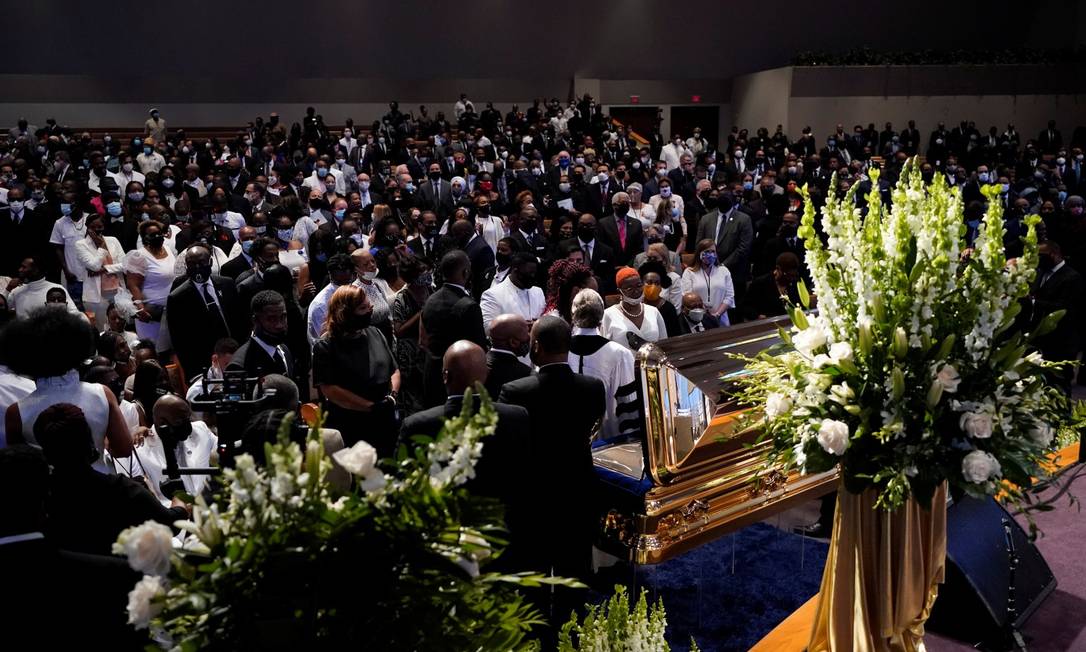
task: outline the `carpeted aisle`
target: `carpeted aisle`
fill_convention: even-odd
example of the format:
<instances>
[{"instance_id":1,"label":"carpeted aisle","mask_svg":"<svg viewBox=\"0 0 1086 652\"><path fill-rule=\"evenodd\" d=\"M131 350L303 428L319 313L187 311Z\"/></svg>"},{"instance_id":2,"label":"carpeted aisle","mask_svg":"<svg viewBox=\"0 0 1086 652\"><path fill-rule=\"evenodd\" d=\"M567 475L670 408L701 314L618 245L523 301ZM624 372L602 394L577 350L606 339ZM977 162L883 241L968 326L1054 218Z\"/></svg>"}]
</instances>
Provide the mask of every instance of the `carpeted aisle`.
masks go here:
<instances>
[{"instance_id":1,"label":"carpeted aisle","mask_svg":"<svg viewBox=\"0 0 1086 652\"><path fill-rule=\"evenodd\" d=\"M668 638L674 651L685 652L689 649L690 636L694 636L700 648L706 652L746 651L818 591L828 546L825 542L790 534L765 523L758 523L662 564L637 568L632 585L639 592L643 586L648 590L650 601L662 596L668 615ZM599 596L598 603L607 597Z\"/></svg>"}]
</instances>

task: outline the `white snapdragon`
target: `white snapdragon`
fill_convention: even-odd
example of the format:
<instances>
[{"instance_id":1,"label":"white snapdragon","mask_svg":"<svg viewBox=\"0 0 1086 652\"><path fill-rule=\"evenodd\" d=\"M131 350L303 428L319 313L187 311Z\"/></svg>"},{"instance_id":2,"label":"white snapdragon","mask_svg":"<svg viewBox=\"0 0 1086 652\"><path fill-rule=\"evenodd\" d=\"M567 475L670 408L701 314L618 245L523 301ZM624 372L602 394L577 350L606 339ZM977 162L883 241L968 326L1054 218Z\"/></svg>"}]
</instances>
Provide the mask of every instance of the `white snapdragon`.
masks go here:
<instances>
[{"instance_id":1,"label":"white snapdragon","mask_svg":"<svg viewBox=\"0 0 1086 652\"><path fill-rule=\"evenodd\" d=\"M820 424L817 435L817 440L824 450L834 455L838 456L843 455L849 443L849 428L847 424L840 421L829 419L823 419Z\"/></svg>"},{"instance_id":2,"label":"white snapdragon","mask_svg":"<svg viewBox=\"0 0 1086 652\"><path fill-rule=\"evenodd\" d=\"M990 479L1000 477L1002 472L998 460L988 452L975 450L964 456L962 463L962 473L966 480L972 483L979 484L987 483Z\"/></svg>"}]
</instances>

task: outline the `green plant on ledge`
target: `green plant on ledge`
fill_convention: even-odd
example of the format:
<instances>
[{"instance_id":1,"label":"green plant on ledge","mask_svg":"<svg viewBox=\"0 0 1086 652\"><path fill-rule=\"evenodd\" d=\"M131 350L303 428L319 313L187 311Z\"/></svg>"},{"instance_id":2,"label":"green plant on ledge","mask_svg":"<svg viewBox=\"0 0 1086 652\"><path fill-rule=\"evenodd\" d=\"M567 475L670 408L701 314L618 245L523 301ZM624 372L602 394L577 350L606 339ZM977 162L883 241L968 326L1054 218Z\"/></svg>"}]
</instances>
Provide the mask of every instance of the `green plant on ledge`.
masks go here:
<instances>
[{"instance_id":1,"label":"green plant on ledge","mask_svg":"<svg viewBox=\"0 0 1086 652\"><path fill-rule=\"evenodd\" d=\"M644 588L631 613L626 587L616 584L614 595L603 605L589 606L583 622L579 622L575 612L559 633L558 652L668 652L670 648L664 637L667 625L665 610L661 599L650 608ZM695 641L691 639L691 652L700 650Z\"/></svg>"}]
</instances>

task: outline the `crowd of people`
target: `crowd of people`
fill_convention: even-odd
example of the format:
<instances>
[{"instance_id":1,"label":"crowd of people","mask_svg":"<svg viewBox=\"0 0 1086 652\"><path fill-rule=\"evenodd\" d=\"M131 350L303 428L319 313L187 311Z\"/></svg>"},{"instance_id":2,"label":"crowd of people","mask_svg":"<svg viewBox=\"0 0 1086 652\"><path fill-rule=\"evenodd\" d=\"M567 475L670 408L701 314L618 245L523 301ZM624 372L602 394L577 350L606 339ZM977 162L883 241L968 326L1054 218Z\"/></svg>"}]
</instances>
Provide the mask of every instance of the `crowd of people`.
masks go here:
<instances>
[{"instance_id":1,"label":"crowd of people","mask_svg":"<svg viewBox=\"0 0 1086 652\"><path fill-rule=\"evenodd\" d=\"M858 125L823 135L734 128L717 144L701 134L636 133L612 121L593 98L538 100L526 109L481 108L463 94L451 112L403 111L396 102L373 124L330 128L313 108L289 126L276 114L255 119L230 138L193 139L152 110L142 135L128 139L70 129L49 119L41 129L21 120L0 143L0 395L4 410L4 469L43 456L53 477L28 483L53 487L52 497L96 486L89 502L103 511L109 499L127 506L95 521L96 512L51 507L0 520L0 538L39 530L61 548L105 555L118 527L151 518L171 524L186 508L162 487L171 456L189 468L213 465L222 432L192 404L235 370L275 387L275 419L310 401L322 405L332 448L366 440L387 457L414 434L436 434L444 416L460 411L465 390L479 384L501 403L498 435L483 457L475 487L506 502L514 542L528 540L527 564L583 578L589 571L593 526L586 510L576 535L557 536L531 524L564 521L592 485L591 441L637 436L640 425L634 354L643 344L782 314L805 275L805 248L796 231L807 200L815 206L858 185L857 204L864 209L874 167L880 167L879 190L884 192L917 153L926 182L940 175L960 189L971 234L986 210L982 185L998 184L1009 257L1019 255L1028 214L1041 215L1041 270L1023 320L1036 320L1061 307L1071 314L1039 345L1052 359L1073 360L1080 354L1079 317L1086 248L1082 129L1066 142L1054 121L1034 137L964 121L950 129L940 123L924 138L912 120L904 129ZM565 475L564 492L526 506L508 470L528 454L550 473ZM193 495L206 489L207 476L189 475L180 488ZM256 441L270 435L266 415Z\"/></svg>"}]
</instances>

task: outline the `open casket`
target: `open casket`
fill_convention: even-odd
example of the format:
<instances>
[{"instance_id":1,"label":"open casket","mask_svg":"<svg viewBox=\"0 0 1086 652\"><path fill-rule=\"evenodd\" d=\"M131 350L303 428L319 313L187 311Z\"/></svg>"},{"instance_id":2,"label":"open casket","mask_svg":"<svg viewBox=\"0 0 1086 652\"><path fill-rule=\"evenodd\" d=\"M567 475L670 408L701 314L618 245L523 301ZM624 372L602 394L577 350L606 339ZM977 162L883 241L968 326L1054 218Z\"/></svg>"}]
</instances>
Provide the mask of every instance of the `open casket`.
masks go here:
<instances>
[{"instance_id":1,"label":"open casket","mask_svg":"<svg viewBox=\"0 0 1086 652\"><path fill-rule=\"evenodd\" d=\"M600 489L597 498L601 526L596 543L603 550L638 565L658 563L806 500L829 493L836 488L837 471L808 476L763 468L762 456L768 443L755 444L758 434L756 423L732 396L735 380L745 373L744 363L730 354L754 355L779 343L778 326L787 328L791 323L784 317L711 330L643 345L635 355L644 422L640 440L597 445L592 452Z\"/></svg>"}]
</instances>

